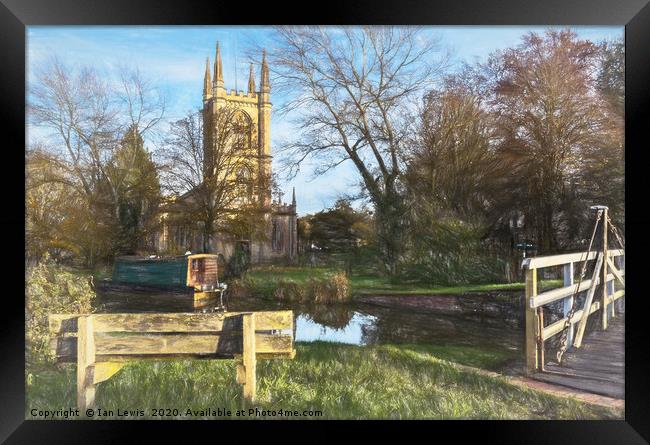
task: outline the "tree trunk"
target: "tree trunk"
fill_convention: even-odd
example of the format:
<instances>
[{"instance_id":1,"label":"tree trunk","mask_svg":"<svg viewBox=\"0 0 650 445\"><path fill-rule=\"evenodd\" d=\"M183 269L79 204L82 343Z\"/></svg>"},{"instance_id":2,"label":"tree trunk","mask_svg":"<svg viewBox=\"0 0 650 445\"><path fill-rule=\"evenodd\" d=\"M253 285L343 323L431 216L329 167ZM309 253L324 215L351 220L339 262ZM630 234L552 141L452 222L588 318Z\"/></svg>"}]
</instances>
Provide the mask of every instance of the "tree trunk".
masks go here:
<instances>
[{"instance_id":1,"label":"tree trunk","mask_svg":"<svg viewBox=\"0 0 650 445\"><path fill-rule=\"evenodd\" d=\"M211 234L209 229L205 230L204 229L203 238L203 253L209 253L210 248Z\"/></svg>"},{"instance_id":2,"label":"tree trunk","mask_svg":"<svg viewBox=\"0 0 650 445\"><path fill-rule=\"evenodd\" d=\"M402 204L395 192L389 192L383 195L380 202L375 202L376 214L376 221L379 245L379 249L383 256L382 261L387 275L394 277L397 272L397 264L403 251L403 235L405 231L401 221L403 212Z\"/></svg>"}]
</instances>

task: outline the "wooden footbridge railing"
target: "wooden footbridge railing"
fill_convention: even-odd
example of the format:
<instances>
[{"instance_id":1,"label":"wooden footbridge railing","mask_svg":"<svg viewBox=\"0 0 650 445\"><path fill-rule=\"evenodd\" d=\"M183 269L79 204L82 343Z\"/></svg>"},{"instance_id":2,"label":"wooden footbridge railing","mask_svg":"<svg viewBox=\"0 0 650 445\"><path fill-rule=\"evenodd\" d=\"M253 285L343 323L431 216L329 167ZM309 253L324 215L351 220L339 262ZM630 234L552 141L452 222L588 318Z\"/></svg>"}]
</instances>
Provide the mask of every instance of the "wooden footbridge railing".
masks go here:
<instances>
[{"instance_id":1,"label":"wooden footbridge railing","mask_svg":"<svg viewBox=\"0 0 650 445\"><path fill-rule=\"evenodd\" d=\"M528 375L544 370L544 351L545 341L567 329L568 343L580 348L589 315L601 309L601 327L607 329L608 319L615 316L614 302L624 296L624 289L616 290L614 284L617 279L624 287L624 275L623 250L604 250L528 258L523 261L522 266L525 270L526 282L525 339L525 349L526 361L525 370ZM545 268L563 266L564 286L538 294L537 281L538 270ZM591 278L574 284L574 264L585 261L597 261ZM545 326L543 307L562 301L563 318ZM574 299L580 292L588 292L580 308L574 308ZM605 283L599 295L595 295L597 285ZM578 324L576 332L574 324Z\"/></svg>"},{"instance_id":2,"label":"wooden footbridge railing","mask_svg":"<svg viewBox=\"0 0 650 445\"><path fill-rule=\"evenodd\" d=\"M51 348L58 361L72 361L77 363L77 404L80 409L85 409L94 405L96 384L108 379L122 368L126 362L136 360L155 360L181 358L237 359L237 382L244 385L244 397L252 402L256 393L256 361L260 359L281 358L292 358L296 355L293 346L293 311L272 311L267 312L197 313L151 313L129 314L49 315L49 325L52 336Z\"/></svg>"}]
</instances>

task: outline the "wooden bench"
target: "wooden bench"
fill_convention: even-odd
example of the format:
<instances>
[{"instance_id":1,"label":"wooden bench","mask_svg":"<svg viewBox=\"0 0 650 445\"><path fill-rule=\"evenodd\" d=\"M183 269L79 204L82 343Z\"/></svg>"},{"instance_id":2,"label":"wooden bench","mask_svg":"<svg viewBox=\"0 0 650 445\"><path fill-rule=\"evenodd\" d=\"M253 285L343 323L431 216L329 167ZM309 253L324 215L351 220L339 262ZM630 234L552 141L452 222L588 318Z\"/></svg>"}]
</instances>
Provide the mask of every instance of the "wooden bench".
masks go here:
<instances>
[{"instance_id":1,"label":"wooden bench","mask_svg":"<svg viewBox=\"0 0 650 445\"><path fill-rule=\"evenodd\" d=\"M84 314L54 314L49 316L49 326L52 337L50 346L58 362L77 362L77 405L82 410L94 405L96 384L108 379L122 368L126 362L137 360L160 360L178 358L233 359L237 360L237 382L243 385L244 397L250 402L254 401L256 393L256 360L261 359L284 358L292 359L295 355L293 340L293 311L269 311L265 312L198 313Z\"/></svg>"}]
</instances>

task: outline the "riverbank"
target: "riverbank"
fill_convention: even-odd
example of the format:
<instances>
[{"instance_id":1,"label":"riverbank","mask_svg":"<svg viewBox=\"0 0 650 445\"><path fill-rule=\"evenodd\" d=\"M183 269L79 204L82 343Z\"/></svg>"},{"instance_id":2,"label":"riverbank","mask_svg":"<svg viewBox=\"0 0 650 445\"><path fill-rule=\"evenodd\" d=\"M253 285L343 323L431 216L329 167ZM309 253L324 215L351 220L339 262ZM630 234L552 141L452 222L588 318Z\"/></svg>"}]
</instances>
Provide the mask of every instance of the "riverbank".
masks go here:
<instances>
[{"instance_id":1,"label":"riverbank","mask_svg":"<svg viewBox=\"0 0 650 445\"><path fill-rule=\"evenodd\" d=\"M523 321L524 307L524 291L525 283L494 283L451 286L441 286L419 283L394 283L384 277L364 275L353 275L347 277L334 269L268 266L253 268L241 278L233 281L232 292L235 298L256 297L271 300L298 302L329 301L334 302L351 301L398 309L403 309L461 316L473 319L492 320L518 327ZM541 280L537 287L542 291L562 286L561 280ZM345 289L346 293L341 295L340 289Z\"/></svg>"},{"instance_id":2,"label":"riverbank","mask_svg":"<svg viewBox=\"0 0 650 445\"><path fill-rule=\"evenodd\" d=\"M267 410L277 409L320 411L322 415L309 418L328 419L616 419L623 418L620 411L556 396L509 383L504 377L479 373L465 367L493 368L510 359L506 354L465 346L446 347L422 345L375 345L362 347L322 342L296 343L297 354L294 360L263 361L258 363L258 399L254 406ZM111 379L99 385L97 391L97 406L115 413L104 418L117 418L117 411L144 410L144 415L136 418L152 418L151 408L178 409L178 419L219 418L213 415L186 416L187 409L201 411L207 408L229 410L234 413L243 407L241 388L235 381L235 363L230 360L189 360L169 362L136 362L128 365ZM26 418L32 418L31 409L54 410L75 405L75 366L69 365L62 370L43 369L28 376Z\"/></svg>"},{"instance_id":3,"label":"riverbank","mask_svg":"<svg viewBox=\"0 0 650 445\"><path fill-rule=\"evenodd\" d=\"M488 321L493 320L507 325L518 326L522 324L524 315L523 297L519 291L504 291L492 292L482 292L455 294L361 294L355 300L359 302L389 308L449 315L457 315L465 318Z\"/></svg>"},{"instance_id":4,"label":"riverbank","mask_svg":"<svg viewBox=\"0 0 650 445\"><path fill-rule=\"evenodd\" d=\"M353 298L368 295L453 295L472 293L486 293L524 291L526 283L498 283L466 284L454 286L443 286L432 284L409 282L396 283L385 277L370 275L360 275L352 274L349 278L350 290ZM337 273L336 269L283 266L265 266L263 267L256 267L246 273L240 282L262 296L272 296L274 290L282 283L290 283L302 286L310 280L325 280ZM540 280L539 285L540 291L562 286L562 280Z\"/></svg>"}]
</instances>

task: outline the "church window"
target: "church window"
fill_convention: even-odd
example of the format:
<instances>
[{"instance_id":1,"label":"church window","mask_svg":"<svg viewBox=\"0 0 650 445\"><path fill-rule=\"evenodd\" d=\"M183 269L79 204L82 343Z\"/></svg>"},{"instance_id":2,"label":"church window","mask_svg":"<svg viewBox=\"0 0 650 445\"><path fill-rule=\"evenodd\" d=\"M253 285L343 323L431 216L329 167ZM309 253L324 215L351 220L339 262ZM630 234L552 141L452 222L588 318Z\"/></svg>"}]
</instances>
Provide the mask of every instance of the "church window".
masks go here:
<instances>
[{"instance_id":1,"label":"church window","mask_svg":"<svg viewBox=\"0 0 650 445\"><path fill-rule=\"evenodd\" d=\"M248 200L252 200L253 194L253 183L251 171L247 167L243 167L238 171L237 176L237 181L240 192L239 195L248 199Z\"/></svg>"},{"instance_id":2,"label":"church window","mask_svg":"<svg viewBox=\"0 0 650 445\"><path fill-rule=\"evenodd\" d=\"M281 251L283 248L283 235L281 226L277 221L273 221L272 228L272 249L275 251Z\"/></svg>"},{"instance_id":3,"label":"church window","mask_svg":"<svg viewBox=\"0 0 650 445\"><path fill-rule=\"evenodd\" d=\"M250 118L243 112L236 112L233 124L234 148L242 151L249 150L251 147L252 124Z\"/></svg>"}]
</instances>

